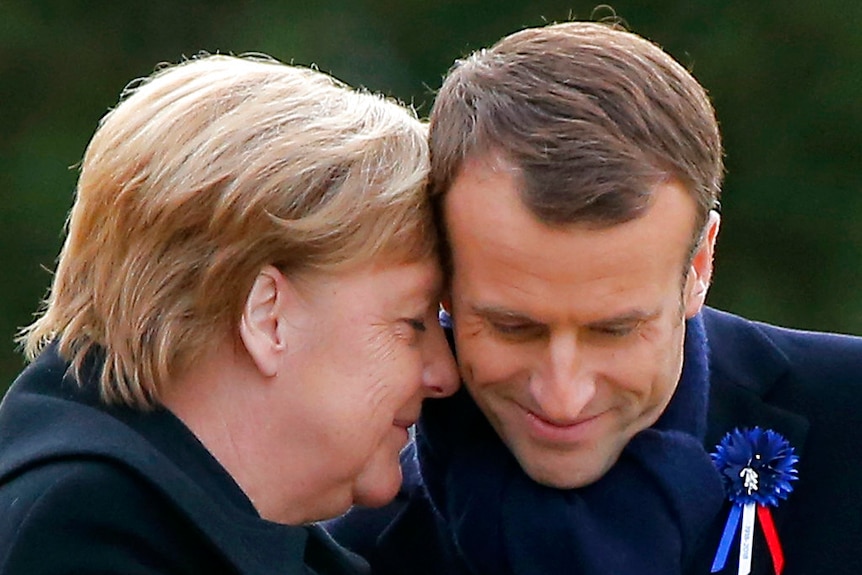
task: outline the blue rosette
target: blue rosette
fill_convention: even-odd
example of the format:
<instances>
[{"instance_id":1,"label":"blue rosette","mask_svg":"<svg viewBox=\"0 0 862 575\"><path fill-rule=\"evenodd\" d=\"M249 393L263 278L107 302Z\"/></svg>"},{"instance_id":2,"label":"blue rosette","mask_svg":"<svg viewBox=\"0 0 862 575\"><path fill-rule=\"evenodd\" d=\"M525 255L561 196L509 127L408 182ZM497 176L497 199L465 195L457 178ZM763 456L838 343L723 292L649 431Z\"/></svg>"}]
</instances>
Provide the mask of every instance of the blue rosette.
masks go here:
<instances>
[{"instance_id":1,"label":"blue rosette","mask_svg":"<svg viewBox=\"0 0 862 575\"><path fill-rule=\"evenodd\" d=\"M778 432L755 427L736 429L726 434L711 457L722 479L728 499L733 503L712 567L711 572L718 572L725 567L730 547L739 529L740 520L742 520L740 548L739 575L750 573L755 515L759 520L772 557L775 574L780 575L784 564L783 553L770 509L786 499L793 489L792 481L798 480L796 466L799 460L789 442Z\"/></svg>"}]
</instances>

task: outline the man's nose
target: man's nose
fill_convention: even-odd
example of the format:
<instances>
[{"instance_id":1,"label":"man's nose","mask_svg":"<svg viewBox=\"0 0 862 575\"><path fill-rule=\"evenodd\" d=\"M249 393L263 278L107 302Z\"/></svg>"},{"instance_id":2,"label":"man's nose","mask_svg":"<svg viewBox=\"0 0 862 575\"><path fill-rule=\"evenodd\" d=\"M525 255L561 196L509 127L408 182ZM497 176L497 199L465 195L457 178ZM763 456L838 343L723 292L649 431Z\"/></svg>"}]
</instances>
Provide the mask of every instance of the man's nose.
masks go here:
<instances>
[{"instance_id":1,"label":"man's nose","mask_svg":"<svg viewBox=\"0 0 862 575\"><path fill-rule=\"evenodd\" d=\"M456 392L460 384L460 380L453 355L443 330L439 325L429 325L426 335L428 339L424 350L422 382L425 389L426 397L447 397Z\"/></svg>"},{"instance_id":2,"label":"man's nose","mask_svg":"<svg viewBox=\"0 0 862 575\"><path fill-rule=\"evenodd\" d=\"M545 417L554 422L562 424L570 423L579 417L596 393L596 386L593 375L586 360L585 353L578 341L576 334L572 333L555 334L550 337L544 363L534 376L532 387L533 395Z\"/></svg>"}]
</instances>

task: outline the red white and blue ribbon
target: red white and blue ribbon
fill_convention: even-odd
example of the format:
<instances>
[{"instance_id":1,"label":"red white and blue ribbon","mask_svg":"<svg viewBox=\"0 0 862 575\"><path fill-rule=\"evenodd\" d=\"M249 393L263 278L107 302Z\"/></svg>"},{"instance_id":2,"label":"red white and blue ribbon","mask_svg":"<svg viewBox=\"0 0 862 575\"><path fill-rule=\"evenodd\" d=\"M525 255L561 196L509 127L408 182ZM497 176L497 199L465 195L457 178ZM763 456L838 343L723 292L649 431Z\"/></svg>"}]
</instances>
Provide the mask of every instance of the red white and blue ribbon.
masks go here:
<instances>
[{"instance_id":1,"label":"red white and blue ribbon","mask_svg":"<svg viewBox=\"0 0 862 575\"><path fill-rule=\"evenodd\" d=\"M751 571L755 524L759 520L772 560L775 575L780 575L784 565L783 552L770 509L786 498L793 489L791 482L797 479L796 465L798 461L793 448L785 438L776 432L755 427L738 429L726 434L711 457L722 478L728 498L733 503L710 572L715 573L725 568L730 549L738 532L740 537L738 575L748 575Z\"/></svg>"}]
</instances>

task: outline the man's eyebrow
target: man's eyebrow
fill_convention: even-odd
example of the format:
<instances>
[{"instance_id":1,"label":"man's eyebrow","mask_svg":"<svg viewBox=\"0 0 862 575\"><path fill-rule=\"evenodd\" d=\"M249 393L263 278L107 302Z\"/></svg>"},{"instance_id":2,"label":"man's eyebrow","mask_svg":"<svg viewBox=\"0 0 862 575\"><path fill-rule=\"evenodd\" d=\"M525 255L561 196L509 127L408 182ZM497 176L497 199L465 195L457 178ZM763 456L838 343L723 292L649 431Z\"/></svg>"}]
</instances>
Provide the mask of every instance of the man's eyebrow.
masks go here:
<instances>
[{"instance_id":1,"label":"man's eyebrow","mask_svg":"<svg viewBox=\"0 0 862 575\"><path fill-rule=\"evenodd\" d=\"M508 309L493 305L474 305L472 308L473 313L486 319L491 319L499 321L514 321L537 324L542 323L525 314Z\"/></svg>"},{"instance_id":2,"label":"man's eyebrow","mask_svg":"<svg viewBox=\"0 0 862 575\"><path fill-rule=\"evenodd\" d=\"M661 314L661 310L649 310L635 309L626 311L615 316L600 319L584 324L589 328L604 328L642 323L653 320ZM543 323L529 315L494 305L475 305L471 307L475 314L486 319L498 321L520 322L539 325Z\"/></svg>"},{"instance_id":3,"label":"man's eyebrow","mask_svg":"<svg viewBox=\"0 0 862 575\"><path fill-rule=\"evenodd\" d=\"M643 323L657 318L661 312L660 310L646 310L637 309L624 312L618 315L602 319L587 323L585 327L592 328L603 328L615 326L622 326Z\"/></svg>"}]
</instances>

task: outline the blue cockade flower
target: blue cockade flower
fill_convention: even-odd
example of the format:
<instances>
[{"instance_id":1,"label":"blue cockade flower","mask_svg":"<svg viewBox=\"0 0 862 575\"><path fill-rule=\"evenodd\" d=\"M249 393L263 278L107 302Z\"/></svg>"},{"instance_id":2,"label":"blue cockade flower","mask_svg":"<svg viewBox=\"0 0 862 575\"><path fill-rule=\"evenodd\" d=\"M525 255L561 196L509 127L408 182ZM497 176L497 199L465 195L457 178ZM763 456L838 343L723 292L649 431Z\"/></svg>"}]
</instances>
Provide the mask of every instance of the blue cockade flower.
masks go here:
<instances>
[{"instance_id":1,"label":"blue cockade flower","mask_svg":"<svg viewBox=\"0 0 862 575\"><path fill-rule=\"evenodd\" d=\"M798 461L793 448L786 439L777 432L754 427L753 429L736 429L726 434L711 456L715 465L721 476L728 498L733 502L739 504L754 503L765 506L777 506L779 501L786 498L793 488L791 482L797 480L797 472L795 466Z\"/></svg>"}]
</instances>

